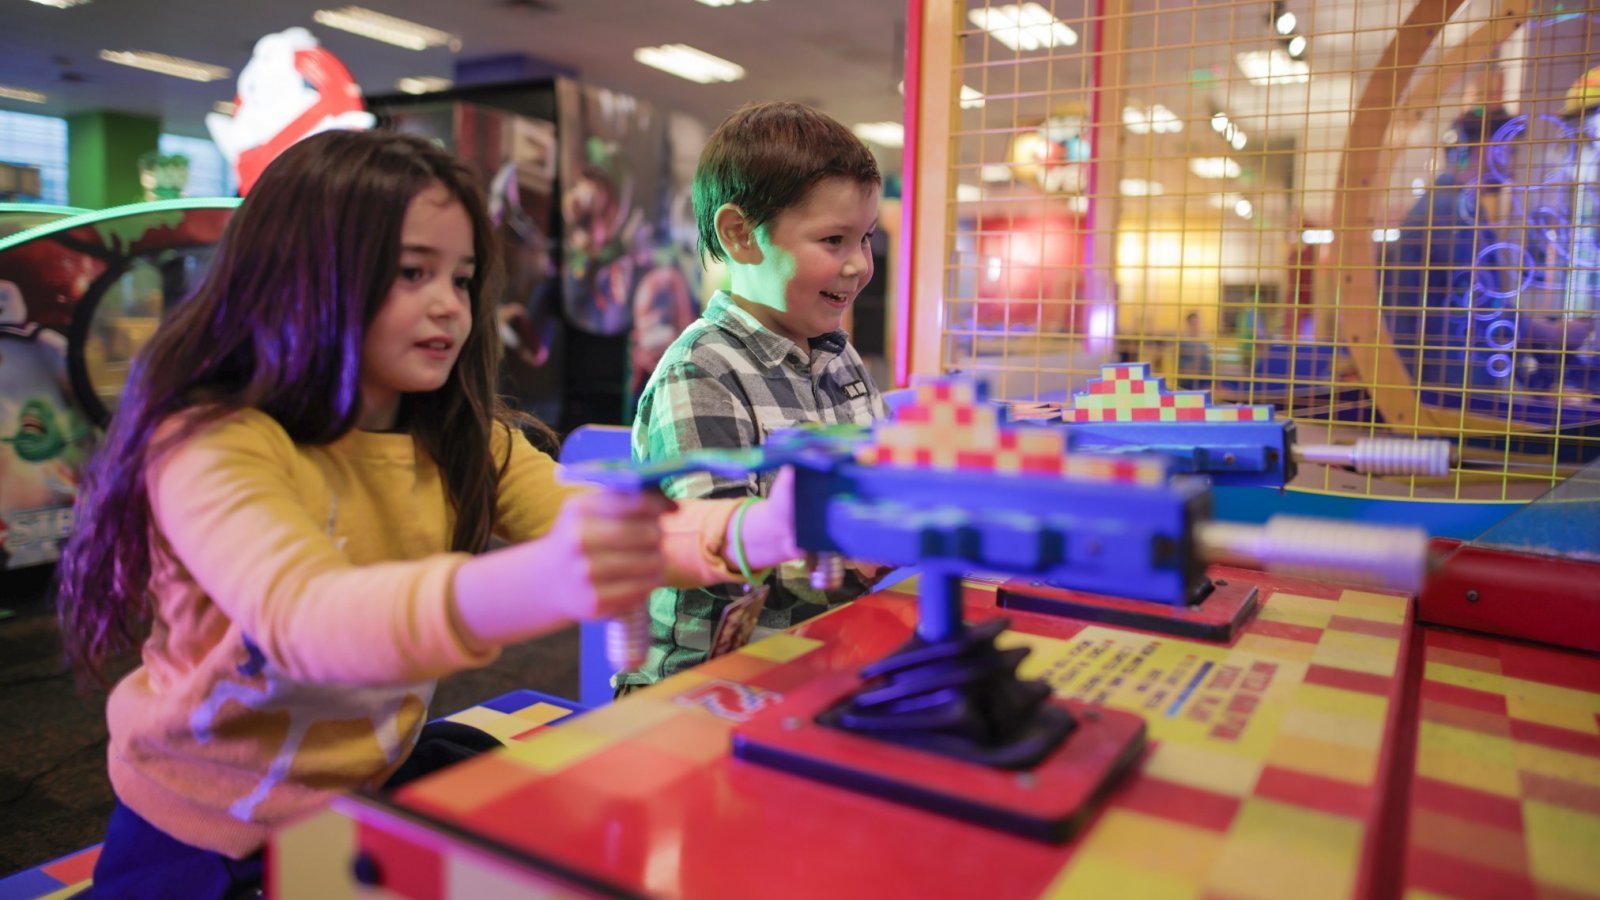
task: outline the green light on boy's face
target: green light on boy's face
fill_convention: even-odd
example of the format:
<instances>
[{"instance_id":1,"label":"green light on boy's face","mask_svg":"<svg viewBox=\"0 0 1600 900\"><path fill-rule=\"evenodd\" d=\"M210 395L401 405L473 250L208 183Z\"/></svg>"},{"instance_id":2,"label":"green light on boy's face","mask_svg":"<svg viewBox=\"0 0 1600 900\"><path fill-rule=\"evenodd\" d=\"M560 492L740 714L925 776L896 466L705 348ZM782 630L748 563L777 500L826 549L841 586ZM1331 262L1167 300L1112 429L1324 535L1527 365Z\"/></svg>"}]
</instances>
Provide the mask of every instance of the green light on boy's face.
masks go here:
<instances>
[{"instance_id":1,"label":"green light on boy's face","mask_svg":"<svg viewBox=\"0 0 1600 900\"><path fill-rule=\"evenodd\" d=\"M796 257L782 246L773 242L770 222L755 229L756 243L762 254L762 260L753 266L741 267L748 293L739 294L746 299L781 312L789 310L788 291L797 270Z\"/></svg>"}]
</instances>

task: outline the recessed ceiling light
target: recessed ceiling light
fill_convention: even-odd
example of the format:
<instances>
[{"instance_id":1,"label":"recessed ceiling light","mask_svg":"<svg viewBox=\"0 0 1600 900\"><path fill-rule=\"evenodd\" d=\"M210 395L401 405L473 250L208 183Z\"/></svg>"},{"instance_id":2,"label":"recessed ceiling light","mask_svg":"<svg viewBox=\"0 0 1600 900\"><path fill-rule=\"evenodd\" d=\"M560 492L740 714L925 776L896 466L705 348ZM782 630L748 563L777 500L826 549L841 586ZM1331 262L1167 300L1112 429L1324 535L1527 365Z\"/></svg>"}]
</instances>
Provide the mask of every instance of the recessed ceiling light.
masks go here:
<instances>
[{"instance_id":1,"label":"recessed ceiling light","mask_svg":"<svg viewBox=\"0 0 1600 900\"><path fill-rule=\"evenodd\" d=\"M413 76L398 79L395 84L396 89L404 93L416 95L446 90L452 87L454 82L450 79L436 76Z\"/></svg>"},{"instance_id":2,"label":"recessed ceiling light","mask_svg":"<svg viewBox=\"0 0 1600 900\"><path fill-rule=\"evenodd\" d=\"M1274 27L1278 34L1286 36L1294 32L1297 21L1295 15L1291 12L1286 11L1277 17L1274 23Z\"/></svg>"},{"instance_id":3,"label":"recessed ceiling light","mask_svg":"<svg viewBox=\"0 0 1600 900\"><path fill-rule=\"evenodd\" d=\"M1236 63L1252 84L1264 86L1302 83L1309 80L1309 65L1305 61L1292 58L1290 54L1275 48L1269 51L1249 51L1236 54Z\"/></svg>"},{"instance_id":4,"label":"recessed ceiling light","mask_svg":"<svg viewBox=\"0 0 1600 900\"><path fill-rule=\"evenodd\" d=\"M863 140L887 147L903 147L904 141L904 129L901 123L889 121L862 123L852 126L852 131Z\"/></svg>"},{"instance_id":5,"label":"recessed ceiling light","mask_svg":"<svg viewBox=\"0 0 1600 900\"><path fill-rule=\"evenodd\" d=\"M7 99L25 102L41 104L47 102L47 94L20 88L0 86L0 99Z\"/></svg>"},{"instance_id":6,"label":"recessed ceiling light","mask_svg":"<svg viewBox=\"0 0 1600 900\"><path fill-rule=\"evenodd\" d=\"M314 11L313 20L320 24L400 47L419 51L438 46L444 46L454 51L460 51L462 41L456 36L444 31L357 6L347 6L336 9L326 9Z\"/></svg>"},{"instance_id":7,"label":"recessed ceiling light","mask_svg":"<svg viewBox=\"0 0 1600 900\"><path fill-rule=\"evenodd\" d=\"M1075 45L1079 41L1076 32L1038 3L1029 2L969 10L968 17L970 21L1012 50L1021 52Z\"/></svg>"},{"instance_id":8,"label":"recessed ceiling light","mask_svg":"<svg viewBox=\"0 0 1600 900\"><path fill-rule=\"evenodd\" d=\"M684 44L670 44L653 47L642 47L635 50L633 56L636 61L682 78L702 84L737 81L745 76L744 68L732 62Z\"/></svg>"},{"instance_id":9,"label":"recessed ceiling light","mask_svg":"<svg viewBox=\"0 0 1600 900\"><path fill-rule=\"evenodd\" d=\"M1162 133L1177 133L1183 130L1183 121L1163 105L1158 103L1146 109L1140 109L1132 106L1124 107L1122 114L1122 121L1129 131L1136 134Z\"/></svg>"},{"instance_id":10,"label":"recessed ceiling light","mask_svg":"<svg viewBox=\"0 0 1600 900\"><path fill-rule=\"evenodd\" d=\"M1308 41L1306 37L1302 35L1296 35L1288 41L1287 48L1287 53L1292 59L1299 60L1305 53L1308 47Z\"/></svg>"},{"instance_id":11,"label":"recessed ceiling light","mask_svg":"<svg viewBox=\"0 0 1600 900\"><path fill-rule=\"evenodd\" d=\"M231 69L163 54L141 51L123 51L101 50L99 56L102 60L139 69L201 82L207 82L225 79L231 75Z\"/></svg>"},{"instance_id":12,"label":"recessed ceiling light","mask_svg":"<svg viewBox=\"0 0 1600 900\"><path fill-rule=\"evenodd\" d=\"M1134 178L1122 178L1119 182L1119 190L1122 195L1134 197L1159 196L1164 194L1164 186L1158 182Z\"/></svg>"},{"instance_id":13,"label":"recessed ceiling light","mask_svg":"<svg viewBox=\"0 0 1600 900\"><path fill-rule=\"evenodd\" d=\"M1234 159L1222 157L1205 157L1201 158L1192 158L1189 163L1190 170L1197 176L1210 179L1233 178L1238 177L1241 173L1241 167Z\"/></svg>"}]
</instances>

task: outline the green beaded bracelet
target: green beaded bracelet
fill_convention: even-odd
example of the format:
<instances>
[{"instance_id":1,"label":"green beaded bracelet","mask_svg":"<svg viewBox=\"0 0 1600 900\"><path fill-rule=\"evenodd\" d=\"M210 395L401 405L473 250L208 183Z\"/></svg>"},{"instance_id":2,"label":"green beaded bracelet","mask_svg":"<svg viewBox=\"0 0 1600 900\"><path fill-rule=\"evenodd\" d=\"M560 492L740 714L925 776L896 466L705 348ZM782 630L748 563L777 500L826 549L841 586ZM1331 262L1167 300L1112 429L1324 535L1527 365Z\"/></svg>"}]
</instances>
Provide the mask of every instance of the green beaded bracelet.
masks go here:
<instances>
[{"instance_id":1,"label":"green beaded bracelet","mask_svg":"<svg viewBox=\"0 0 1600 900\"><path fill-rule=\"evenodd\" d=\"M745 513L762 498L758 496L748 496L739 506L734 515L733 523L734 527L733 540L734 557L747 586L753 588L764 582L771 571L770 567L753 574L748 564L744 550L742 528Z\"/></svg>"}]
</instances>

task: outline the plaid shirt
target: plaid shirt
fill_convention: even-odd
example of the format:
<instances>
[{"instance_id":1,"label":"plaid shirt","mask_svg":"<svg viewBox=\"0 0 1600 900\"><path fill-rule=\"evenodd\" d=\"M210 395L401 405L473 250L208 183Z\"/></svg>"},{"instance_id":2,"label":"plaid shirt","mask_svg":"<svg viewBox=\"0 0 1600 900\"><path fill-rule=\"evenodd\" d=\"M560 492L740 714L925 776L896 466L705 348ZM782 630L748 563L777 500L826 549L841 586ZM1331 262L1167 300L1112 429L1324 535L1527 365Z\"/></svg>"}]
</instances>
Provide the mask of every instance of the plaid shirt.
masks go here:
<instances>
[{"instance_id":1,"label":"plaid shirt","mask_svg":"<svg viewBox=\"0 0 1600 900\"><path fill-rule=\"evenodd\" d=\"M841 330L811 339L809 358L791 341L764 328L753 316L738 307L726 292L718 292L698 319L668 348L641 396L632 435L634 460L668 458L702 448L736 449L760 445L771 432L804 424L868 423L887 414L886 407L864 364ZM622 683L649 684L704 661L724 608L745 593L741 585L695 589L658 588L650 597L651 646L643 669L618 676ZM810 589L804 563L791 563L777 569L753 640L798 623L865 593L866 583L848 569L844 587L828 593ZM726 498L768 493L773 473L735 481L697 472L668 481L663 488L670 498Z\"/></svg>"}]
</instances>

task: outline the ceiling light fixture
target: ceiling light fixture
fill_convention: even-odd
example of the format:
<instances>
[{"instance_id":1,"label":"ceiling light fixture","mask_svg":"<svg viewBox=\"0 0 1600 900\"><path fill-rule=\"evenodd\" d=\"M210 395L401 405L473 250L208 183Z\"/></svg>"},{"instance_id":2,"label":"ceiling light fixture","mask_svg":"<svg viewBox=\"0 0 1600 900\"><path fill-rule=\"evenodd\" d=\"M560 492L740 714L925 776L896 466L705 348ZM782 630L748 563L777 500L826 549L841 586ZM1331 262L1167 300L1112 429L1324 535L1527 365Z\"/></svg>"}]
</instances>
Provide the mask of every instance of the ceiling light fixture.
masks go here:
<instances>
[{"instance_id":1,"label":"ceiling light fixture","mask_svg":"<svg viewBox=\"0 0 1600 900\"><path fill-rule=\"evenodd\" d=\"M1310 245L1319 245L1332 244L1334 237L1334 232L1330 229L1307 229L1301 232L1300 238L1302 243Z\"/></svg>"},{"instance_id":2,"label":"ceiling light fixture","mask_svg":"<svg viewBox=\"0 0 1600 900\"><path fill-rule=\"evenodd\" d=\"M1290 58L1297 61L1302 59L1308 47L1308 39L1302 35L1294 35L1287 43L1287 53Z\"/></svg>"},{"instance_id":3,"label":"ceiling light fixture","mask_svg":"<svg viewBox=\"0 0 1600 900\"><path fill-rule=\"evenodd\" d=\"M1285 11L1278 15L1274 22L1274 28L1278 34L1287 36L1294 32L1297 21L1296 16L1291 12Z\"/></svg>"},{"instance_id":4,"label":"ceiling light fixture","mask_svg":"<svg viewBox=\"0 0 1600 900\"><path fill-rule=\"evenodd\" d=\"M1059 47L1069 47L1078 43L1078 35L1074 30L1037 3L1029 2L969 10L968 17L971 22L1014 51L1023 52Z\"/></svg>"},{"instance_id":5,"label":"ceiling light fixture","mask_svg":"<svg viewBox=\"0 0 1600 900\"><path fill-rule=\"evenodd\" d=\"M0 99L7 99L25 102L41 104L47 102L48 98L45 94L38 92L20 88L0 86Z\"/></svg>"},{"instance_id":6,"label":"ceiling light fixture","mask_svg":"<svg viewBox=\"0 0 1600 900\"><path fill-rule=\"evenodd\" d=\"M1183 131L1183 122L1165 106L1158 103L1144 110L1129 106L1123 108L1122 121L1130 132L1137 134L1158 133L1177 133Z\"/></svg>"},{"instance_id":7,"label":"ceiling light fixture","mask_svg":"<svg viewBox=\"0 0 1600 900\"><path fill-rule=\"evenodd\" d=\"M669 44L653 47L642 47L635 50L633 56L636 61L676 76L702 84L737 81L745 76L744 68L734 63L685 44Z\"/></svg>"},{"instance_id":8,"label":"ceiling light fixture","mask_svg":"<svg viewBox=\"0 0 1600 900\"><path fill-rule=\"evenodd\" d=\"M1200 157L1191 159L1189 163L1190 171L1198 177L1210 179L1235 178L1241 174L1241 167L1234 159L1223 157Z\"/></svg>"},{"instance_id":9,"label":"ceiling light fixture","mask_svg":"<svg viewBox=\"0 0 1600 900\"><path fill-rule=\"evenodd\" d=\"M901 123L889 121L880 122L861 123L852 127L852 131L863 140L886 147L904 147L904 129Z\"/></svg>"},{"instance_id":10,"label":"ceiling light fixture","mask_svg":"<svg viewBox=\"0 0 1600 900\"><path fill-rule=\"evenodd\" d=\"M397 90L407 94L417 95L447 90L454 85L451 79L435 76L412 76L398 79L395 84Z\"/></svg>"},{"instance_id":11,"label":"ceiling light fixture","mask_svg":"<svg viewBox=\"0 0 1600 900\"><path fill-rule=\"evenodd\" d=\"M713 7L724 7L755 2L755 0L698 0L701 4Z\"/></svg>"},{"instance_id":12,"label":"ceiling light fixture","mask_svg":"<svg viewBox=\"0 0 1600 900\"><path fill-rule=\"evenodd\" d=\"M105 61L153 72L200 82L209 82L228 78L232 73L229 68L204 63L163 54L143 51L124 51L101 50L98 57Z\"/></svg>"},{"instance_id":13,"label":"ceiling light fixture","mask_svg":"<svg viewBox=\"0 0 1600 900\"><path fill-rule=\"evenodd\" d=\"M956 198L958 202L967 203L979 202L982 198L982 192L981 188L975 185L963 184L958 184L956 191Z\"/></svg>"},{"instance_id":14,"label":"ceiling light fixture","mask_svg":"<svg viewBox=\"0 0 1600 900\"><path fill-rule=\"evenodd\" d=\"M1158 182L1134 178L1122 178L1119 182L1119 190L1122 195L1133 197L1143 197L1160 196L1164 194L1164 186Z\"/></svg>"},{"instance_id":15,"label":"ceiling light fixture","mask_svg":"<svg viewBox=\"0 0 1600 900\"><path fill-rule=\"evenodd\" d=\"M453 51L461 50L461 42L458 37L447 32L357 6L347 6L336 9L324 9L313 12L313 20L320 24L371 39L408 49L419 51L442 45Z\"/></svg>"},{"instance_id":16,"label":"ceiling light fixture","mask_svg":"<svg viewBox=\"0 0 1600 900\"><path fill-rule=\"evenodd\" d=\"M1271 50L1246 51L1236 54L1236 63L1252 84L1261 86L1290 84L1307 82L1310 77L1309 65L1305 61L1293 58L1281 49L1275 48Z\"/></svg>"},{"instance_id":17,"label":"ceiling light fixture","mask_svg":"<svg viewBox=\"0 0 1600 900\"><path fill-rule=\"evenodd\" d=\"M59 9L65 9L87 4L91 0L31 0L35 3Z\"/></svg>"}]
</instances>

